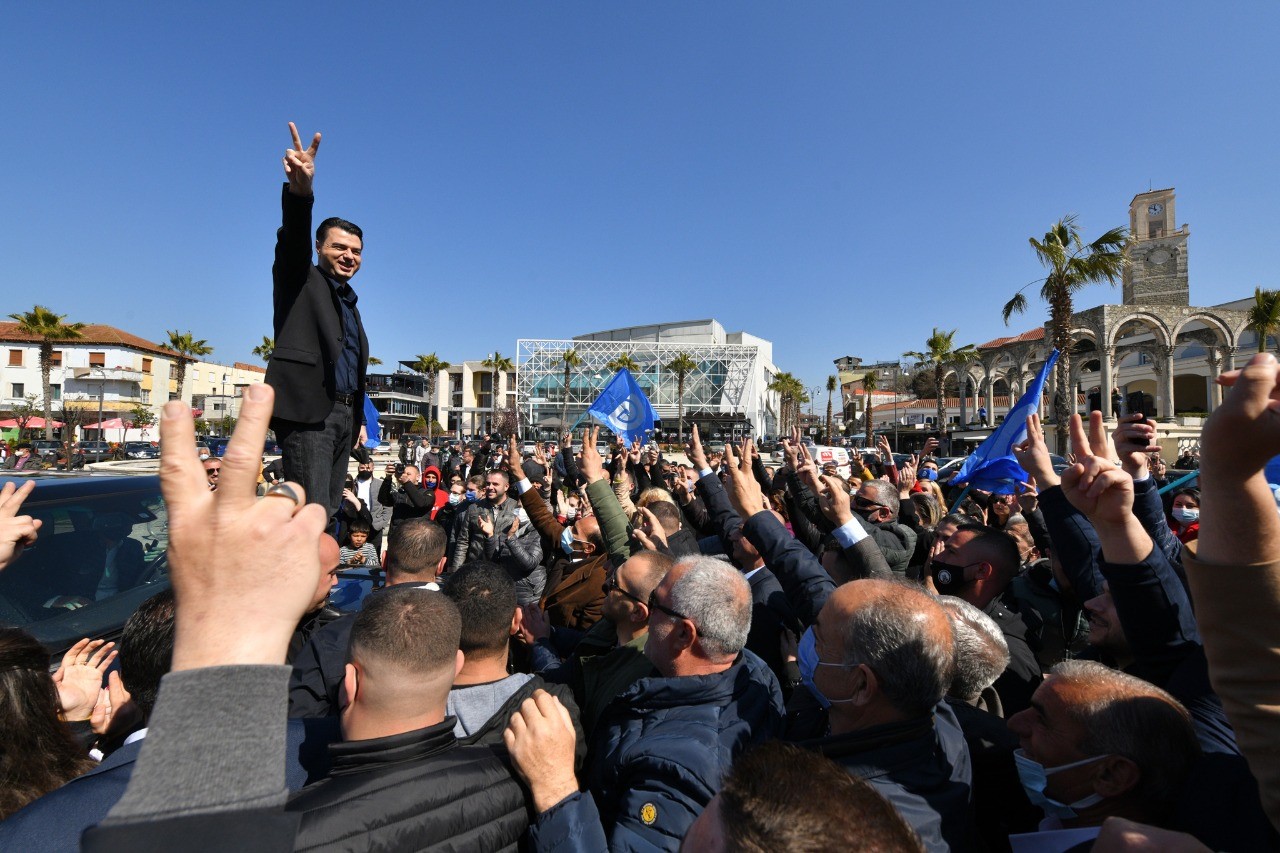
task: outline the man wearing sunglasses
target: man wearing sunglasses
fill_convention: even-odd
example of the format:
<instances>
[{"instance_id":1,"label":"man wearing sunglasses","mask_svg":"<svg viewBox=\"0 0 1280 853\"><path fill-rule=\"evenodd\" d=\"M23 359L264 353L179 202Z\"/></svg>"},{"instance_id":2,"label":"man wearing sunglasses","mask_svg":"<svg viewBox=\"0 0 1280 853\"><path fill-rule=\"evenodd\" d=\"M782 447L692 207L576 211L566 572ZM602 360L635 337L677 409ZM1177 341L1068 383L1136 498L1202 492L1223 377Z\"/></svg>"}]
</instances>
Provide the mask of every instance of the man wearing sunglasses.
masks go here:
<instances>
[{"instance_id":1,"label":"man wearing sunglasses","mask_svg":"<svg viewBox=\"0 0 1280 853\"><path fill-rule=\"evenodd\" d=\"M852 509L855 515L864 522L863 526L883 552L886 562L895 574L904 576L915 549L916 532L898 521L900 502L897 487L885 480L873 479L864 482L853 496Z\"/></svg>"},{"instance_id":2,"label":"man wearing sunglasses","mask_svg":"<svg viewBox=\"0 0 1280 853\"><path fill-rule=\"evenodd\" d=\"M577 849L673 849L716 792L735 757L752 744L779 736L784 714L779 683L762 661L744 648L751 617L750 585L734 567L712 557L692 557L679 560L643 603L649 619L644 651L658 674L638 680L606 707L590 743L582 793L574 776L558 768L572 767L572 756L551 755L560 748L549 749L546 724L560 713L545 693L526 701L507 730L506 741L517 769L528 780L539 817L529 836L533 849L546 849L554 839L577 839Z\"/></svg>"}]
</instances>

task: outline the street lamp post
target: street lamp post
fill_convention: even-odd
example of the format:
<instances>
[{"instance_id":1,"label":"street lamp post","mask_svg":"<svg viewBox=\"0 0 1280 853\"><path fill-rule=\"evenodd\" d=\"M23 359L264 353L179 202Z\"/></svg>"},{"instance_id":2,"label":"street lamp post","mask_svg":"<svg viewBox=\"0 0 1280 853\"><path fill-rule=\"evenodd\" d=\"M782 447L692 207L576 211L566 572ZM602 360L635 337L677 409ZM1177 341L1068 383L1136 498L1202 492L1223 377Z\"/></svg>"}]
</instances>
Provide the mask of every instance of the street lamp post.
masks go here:
<instances>
[{"instance_id":1,"label":"street lamp post","mask_svg":"<svg viewBox=\"0 0 1280 853\"><path fill-rule=\"evenodd\" d=\"M96 368L99 372L99 383L100 387L99 392L98 421L98 440L101 440L105 432L102 424L104 412L105 380L106 382L105 372L102 367L91 368L91 371Z\"/></svg>"},{"instance_id":2,"label":"street lamp post","mask_svg":"<svg viewBox=\"0 0 1280 853\"><path fill-rule=\"evenodd\" d=\"M898 406L899 380L902 372L900 363L895 363L894 368L894 423L893 427L894 441L894 452L901 452L899 443L898 432L899 423Z\"/></svg>"},{"instance_id":3,"label":"street lamp post","mask_svg":"<svg viewBox=\"0 0 1280 853\"><path fill-rule=\"evenodd\" d=\"M220 434L225 438L227 431L227 418L228 409L225 391L228 378L228 374L224 372L221 378L221 398L220 403L223 414L220 429Z\"/></svg>"}]
</instances>

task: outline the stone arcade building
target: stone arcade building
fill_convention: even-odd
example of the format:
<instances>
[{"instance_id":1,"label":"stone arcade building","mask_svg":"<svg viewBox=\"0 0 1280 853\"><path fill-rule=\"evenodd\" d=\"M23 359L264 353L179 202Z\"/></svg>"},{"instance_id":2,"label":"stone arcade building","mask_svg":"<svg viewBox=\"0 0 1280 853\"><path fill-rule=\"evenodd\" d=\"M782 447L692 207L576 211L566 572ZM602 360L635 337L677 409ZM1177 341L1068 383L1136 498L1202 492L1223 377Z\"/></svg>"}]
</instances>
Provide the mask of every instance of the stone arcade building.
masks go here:
<instances>
[{"instance_id":1,"label":"stone arcade building","mask_svg":"<svg viewBox=\"0 0 1280 853\"><path fill-rule=\"evenodd\" d=\"M1207 308L1190 305L1188 269L1188 226L1176 226L1174 189L1162 189L1139 194L1130 202L1131 263L1123 275L1122 304L1097 306L1073 314L1070 380L1087 409L1102 408L1109 419L1122 412L1141 411L1159 420L1198 427L1197 416L1204 416L1221 402L1221 388L1213 382L1220 373L1241 363L1257 346L1256 333L1245 328L1248 299ZM995 402L1016 401L1047 358L1046 328L1041 327L1014 337L1000 338L980 345L981 359L960 369L969 413L984 404L994 419L1007 410L1008 403L998 411Z\"/></svg>"}]
</instances>

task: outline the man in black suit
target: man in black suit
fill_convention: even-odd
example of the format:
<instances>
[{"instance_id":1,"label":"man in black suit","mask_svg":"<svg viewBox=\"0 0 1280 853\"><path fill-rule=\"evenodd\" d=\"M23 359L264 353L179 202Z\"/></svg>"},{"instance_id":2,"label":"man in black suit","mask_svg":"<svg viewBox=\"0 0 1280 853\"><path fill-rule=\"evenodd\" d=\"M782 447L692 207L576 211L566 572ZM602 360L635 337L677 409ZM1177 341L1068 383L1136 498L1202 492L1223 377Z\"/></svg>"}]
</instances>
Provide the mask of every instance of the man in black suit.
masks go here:
<instances>
[{"instance_id":1,"label":"man in black suit","mask_svg":"<svg viewBox=\"0 0 1280 853\"><path fill-rule=\"evenodd\" d=\"M312 263L310 235L315 157L321 139L318 132L305 150L294 123L289 124L295 147L286 151L283 162L287 180L282 193L283 223L277 235L273 279L275 345L265 379L275 390L274 416L271 423L282 449L285 479L302 484L309 499L326 507L331 518L340 506L350 450L366 440L363 411L368 344L350 281L360 268L363 243L361 228L337 217L324 220L316 230L317 264Z\"/></svg>"}]
</instances>

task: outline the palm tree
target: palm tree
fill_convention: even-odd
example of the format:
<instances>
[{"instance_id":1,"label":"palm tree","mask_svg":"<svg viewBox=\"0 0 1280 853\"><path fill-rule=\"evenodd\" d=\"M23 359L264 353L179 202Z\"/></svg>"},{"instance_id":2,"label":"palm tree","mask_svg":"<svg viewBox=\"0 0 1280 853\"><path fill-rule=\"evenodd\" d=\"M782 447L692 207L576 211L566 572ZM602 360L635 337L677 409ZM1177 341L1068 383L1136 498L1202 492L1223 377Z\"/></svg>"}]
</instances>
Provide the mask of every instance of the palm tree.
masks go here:
<instances>
[{"instance_id":1,"label":"palm tree","mask_svg":"<svg viewBox=\"0 0 1280 853\"><path fill-rule=\"evenodd\" d=\"M873 393L878 387L878 374L873 370L864 375L861 381L863 386L865 401L864 412L866 443L867 448L874 446L873 422L872 416Z\"/></svg>"},{"instance_id":2,"label":"palm tree","mask_svg":"<svg viewBox=\"0 0 1280 853\"><path fill-rule=\"evenodd\" d=\"M436 423L436 394L437 382L439 373L449 369L451 363L439 359L434 352L429 354L416 356L410 368L424 375L428 394L430 420L427 427L428 439L433 438L431 425Z\"/></svg>"},{"instance_id":3,"label":"palm tree","mask_svg":"<svg viewBox=\"0 0 1280 853\"><path fill-rule=\"evenodd\" d=\"M514 366L512 359L502 356L500 352L495 351L482 362L482 366L490 370L492 374L491 385L492 403L491 408L496 413L500 407L498 405L498 373L513 370ZM491 426L493 421L491 418Z\"/></svg>"},{"instance_id":4,"label":"palm tree","mask_svg":"<svg viewBox=\"0 0 1280 853\"><path fill-rule=\"evenodd\" d=\"M838 386L837 376L829 375L826 381L826 389L828 393L828 397L825 428L825 439L827 444L831 444L832 428L832 395Z\"/></svg>"},{"instance_id":5,"label":"palm tree","mask_svg":"<svg viewBox=\"0 0 1280 853\"><path fill-rule=\"evenodd\" d=\"M606 369L615 372L621 369L626 369L634 374L639 371L639 365L630 352L624 352L606 364Z\"/></svg>"},{"instance_id":6,"label":"palm tree","mask_svg":"<svg viewBox=\"0 0 1280 853\"><path fill-rule=\"evenodd\" d=\"M956 330L944 332L934 327L931 335L927 338L925 351L919 352L913 351L904 353L904 357L916 359L923 366L932 367L934 375L934 389L936 397L936 426L938 430L940 443L946 430L944 386L944 379L948 368L963 365L978 358L979 354L973 344L955 348L954 341Z\"/></svg>"},{"instance_id":7,"label":"palm tree","mask_svg":"<svg viewBox=\"0 0 1280 853\"><path fill-rule=\"evenodd\" d=\"M1259 354L1266 351L1268 337L1280 330L1280 291L1255 288L1255 304L1248 309L1247 327L1255 331L1258 337L1257 345Z\"/></svg>"},{"instance_id":8,"label":"palm tree","mask_svg":"<svg viewBox=\"0 0 1280 853\"><path fill-rule=\"evenodd\" d=\"M782 372L775 375L767 390L778 393L780 401L779 412L779 433L787 433L796 422L796 417L800 404L808 401L808 396L801 381L796 377L788 372Z\"/></svg>"},{"instance_id":9,"label":"palm tree","mask_svg":"<svg viewBox=\"0 0 1280 853\"><path fill-rule=\"evenodd\" d=\"M370 356L367 362L369 366L378 366L384 363L381 359L374 356Z\"/></svg>"},{"instance_id":10,"label":"palm tree","mask_svg":"<svg viewBox=\"0 0 1280 853\"><path fill-rule=\"evenodd\" d=\"M191 331L181 332L174 330L166 331L169 339L167 343L160 343L159 348L175 354L177 378L177 399L181 400L184 392L187 362L195 360L195 357L211 354L214 349L203 339L194 339Z\"/></svg>"},{"instance_id":11,"label":"palm tree","mask_svg":"<svg viewBox=\"0 0 1280 853\"><path fill-rule=\"evenodd\" d=\"M1067 446L1068 420L1075 408L1073 392L1070 381L1071 324L1074 294L1090 284L1107 282L1113 285L1128 263L1127 250L1129 239L1125 227L1112 228L1090 244L1084 243L1074 215L1058 220L1040 241L1029 237L1029 242L1038 260L1049 270L1041 289L1041 298L1048 306L1051 344L1060 352L1056 367L1056 391L1054 405L1058 450ZM1007 326L1012 314L1025 312L1027 299L1020 290L1003 308L1003 318Z\"/></svg>"},{"instance_id":12,"label":"palm tree","mask_svg":"<svg viewBox=\"0 0 1280 853\"><path fill-rule=\"evenodd\" d=\"M259 357L265 362L269 362L273 354L275 346L275 339L264 335L262 339L262 344L253 348L252 352Z\"/></svg>"},{"instance_id":13,"label":"palm tree","mask_svg":"<svg viewBox=\"0 0 1280 853\"><path fill-rule=\"evenodd\" d=\"M678 434L677 441L683 441L684 405L684 398L687 375L698 368L697 362L687 353L682 351L678 353L676 357L665 365L664 369L676 374L677 380Z\"/></svg>"},{"instance_id":14,"label":"palm tree","mask_svg":"<svg viewBox=\"0 0 1280 853\"><path fill-rule=\"evenodd\" d=\"M569 403L571 384L571 376L572 370L584 363L582 358L575 349L571 348L562 353L562 360L564 367L564 392L561 416L561 432L567 423L567 411Z\"/></svg>"},{"instance_id":15,"label":"palm tree","mask_svg":"<svg viewBox=\"0 0 1280 853\"><path fill-rule=\"evenodd\" d=\"M53 360L53 342L80 339L85 323L64 323L66 315L57 315L46 307L36 304L30 312L10 314L10 318L17 322L20 332L37 338L39 343L39 355L43 396L44 433L46 441L52 439L52 401L51 372Z\"/></svg>"}]
</instances>

